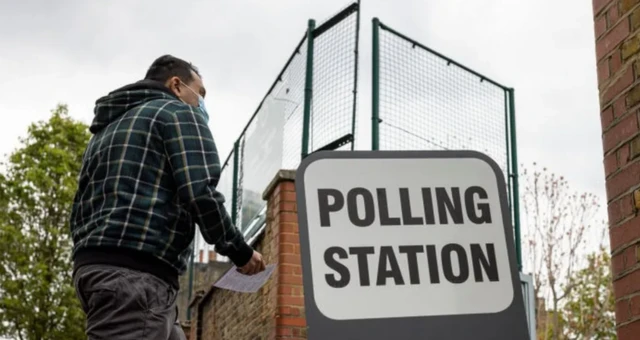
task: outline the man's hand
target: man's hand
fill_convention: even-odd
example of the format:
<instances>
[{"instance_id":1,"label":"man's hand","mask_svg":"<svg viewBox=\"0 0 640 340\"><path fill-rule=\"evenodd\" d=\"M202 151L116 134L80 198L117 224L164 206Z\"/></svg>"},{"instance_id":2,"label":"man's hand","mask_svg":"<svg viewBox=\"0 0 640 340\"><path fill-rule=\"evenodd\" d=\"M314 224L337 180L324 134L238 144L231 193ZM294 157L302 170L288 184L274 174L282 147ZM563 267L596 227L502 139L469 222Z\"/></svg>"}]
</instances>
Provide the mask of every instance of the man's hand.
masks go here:
<instances>
[{"instance_id":1,"label":"man's hand","mask_svg":"<svg viewBox=\"0 0 640 340\"><path fill-rule=\"evenodd\" d=\"M248 263L247 263L242 267L238 268L239 272L246 275L253 275L261 272L265 270L265 264L263 260L262 255L256 251L254 251L252 256Z\"/></svg>"}]
</instances>

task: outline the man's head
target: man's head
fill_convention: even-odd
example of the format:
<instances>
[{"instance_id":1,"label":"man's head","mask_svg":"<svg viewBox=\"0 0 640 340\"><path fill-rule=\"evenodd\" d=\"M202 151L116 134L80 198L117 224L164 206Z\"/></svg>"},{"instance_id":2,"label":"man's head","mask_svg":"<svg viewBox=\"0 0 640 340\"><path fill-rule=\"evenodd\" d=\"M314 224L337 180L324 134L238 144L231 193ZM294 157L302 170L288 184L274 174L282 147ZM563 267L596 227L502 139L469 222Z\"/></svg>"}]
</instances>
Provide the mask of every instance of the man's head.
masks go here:
<instances>
[{"instance_id":1,"label":"man's head","mask_svg":"<svg viewBox=\"0 0 640 340\"><path fill-rule=\"evenodd\" d=\"M162 83L174 93L179 99L188 104L196 107L200 105L198 95L204 98L206 93L201 77L196 67L189 63L183 60L170 55L164 55L154 61L147 72L145 79L157 81Z\"/></svg>"}]
</instances>

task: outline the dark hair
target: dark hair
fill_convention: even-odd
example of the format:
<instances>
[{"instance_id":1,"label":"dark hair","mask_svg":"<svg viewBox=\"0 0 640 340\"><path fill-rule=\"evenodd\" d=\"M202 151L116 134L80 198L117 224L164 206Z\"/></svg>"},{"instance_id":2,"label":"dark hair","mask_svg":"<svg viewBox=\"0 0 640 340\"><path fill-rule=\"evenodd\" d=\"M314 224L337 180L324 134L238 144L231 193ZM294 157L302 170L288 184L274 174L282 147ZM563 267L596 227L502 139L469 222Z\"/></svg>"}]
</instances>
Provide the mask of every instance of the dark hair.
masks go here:
<instances>
[{"instance_id":1,"label":"dark hair","mask_svg":"<svg viewBox=\"0 0 640 340\"><path fill-rule=\"evenodd\" d=\"M190 63L170 55L163 55L155 60L149 68L145 76L145 80L153 80L165 83L170 78L176 76L186 83L193 81L193 77L191 71L195 72L199 77L200 75L196 67Z\"/></svg>"}]
</instances>

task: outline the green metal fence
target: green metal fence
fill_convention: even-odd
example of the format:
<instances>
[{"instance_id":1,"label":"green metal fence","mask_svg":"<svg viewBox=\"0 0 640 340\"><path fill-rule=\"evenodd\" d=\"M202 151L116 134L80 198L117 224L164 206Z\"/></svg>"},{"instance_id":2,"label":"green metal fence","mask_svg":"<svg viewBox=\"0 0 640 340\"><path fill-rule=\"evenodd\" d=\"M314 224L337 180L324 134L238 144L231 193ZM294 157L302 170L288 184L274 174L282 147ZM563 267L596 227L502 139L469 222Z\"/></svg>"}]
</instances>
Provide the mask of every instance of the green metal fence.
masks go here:
<instances>
[{"instance_id":1,"label":"green metal fence","mask_svg":"<svg viewBox=\"0 0 640 340\"><path fill-rule=\"evenodd\" d=\"M224 162L218 189L227 199L225 205L237 227L244 233L246 239L250 240L264 227L266 216L266 202L261 199L262 192L280 169L295 169L303 157L317 150L352 148L354 141L357 90L359 11L359 2L354 2L318 26L313 20L309 20L307 30L238 139L234 144L234 148ZM189 299L192 295L194 259L199 251L213 250L213 246L205 244L198 230L194 244L195 251L191 263L189 274Z\"/></svg>"},{"instance_id":2,"label":"green metal fence","mask_svg":"<svg viewBox=\"0 0 640 340\"><path fill-rule=\"evenodd\" d=\"M515 241L519 267L521 268L521 252L520 235L514 93L512 89L498 83L485 76L466 67L383 24L377 18L373 20L372 91L372 150L475 150L487 154L499 164L507 181L515 235Z\"/></svg>"},{"instance_id":3,"label":"green metal fence","mask_svg":"<svg viewBox=\"0 0 640 340\"><path fill-rule=\"evenodd\" d=\"M236 190L232 193L231 200L235 195L235 223L250 239L264 222L266 203L261 198L262 193L279 169L295 169L303 157L312 152L325 148L334 149L343 145L350 145L353 141L354 90L356 85L354 75L357 65L356 53L357 49L356 37L357 31L358 3L354 3L316 27L314 19L309 21L307 31L260 106L238 140L234 152L240 156L235 164L237 173Z\"/></svg>"}]
</instances>

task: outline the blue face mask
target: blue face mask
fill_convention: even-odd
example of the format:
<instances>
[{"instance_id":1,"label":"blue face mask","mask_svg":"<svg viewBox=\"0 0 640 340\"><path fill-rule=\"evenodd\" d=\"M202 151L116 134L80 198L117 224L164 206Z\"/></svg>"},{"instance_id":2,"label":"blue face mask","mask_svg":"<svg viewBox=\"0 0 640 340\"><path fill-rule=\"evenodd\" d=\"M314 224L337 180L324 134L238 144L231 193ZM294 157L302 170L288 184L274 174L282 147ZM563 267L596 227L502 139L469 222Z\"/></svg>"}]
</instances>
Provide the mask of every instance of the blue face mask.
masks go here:
<instances>
[{"instance_id":1,"label":"blue face mask","mask_svg":"<svg viewBox=\"0 0 640 340\"><path fill-rule=\"evenodd\" d=\"M195 92L192 88L187 85L183 83L182 84L186 87L197 96L198 96L198 107L206 123L208 124L209 120L209 116L207 111L206 110L205 106L204 99L201 95Z\"/></svg>"},{"instance_id":2,"label":"blue face mask","mask_svg":"<svg viewBox=\"0 0 640 340\"><path fill-rule=\"evenodd\" d=\"M209 120L209 116L207 110L206 111L204 100L202 96L199 96L199 108L203 116L206 123L208 124Z\"/></svg>"}]
</instances>

